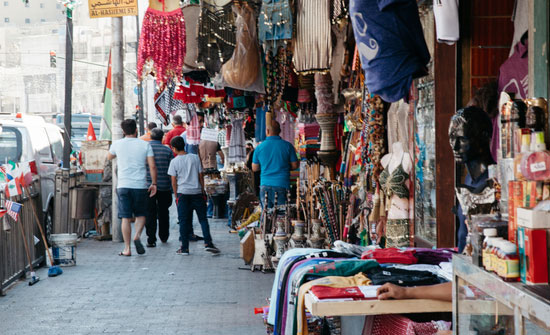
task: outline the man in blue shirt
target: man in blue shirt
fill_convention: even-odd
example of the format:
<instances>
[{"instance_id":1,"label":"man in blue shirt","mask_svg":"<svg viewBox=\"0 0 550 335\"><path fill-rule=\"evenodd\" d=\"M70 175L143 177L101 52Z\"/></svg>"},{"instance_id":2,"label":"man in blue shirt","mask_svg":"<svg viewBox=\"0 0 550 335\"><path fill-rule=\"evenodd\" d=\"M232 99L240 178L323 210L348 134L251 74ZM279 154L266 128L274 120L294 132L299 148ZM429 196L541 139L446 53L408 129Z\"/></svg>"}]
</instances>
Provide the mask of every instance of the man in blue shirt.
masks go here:
<instances>
[{"instance_id":1,"label":"man in blue shirt","mask_svg":"<svg viewBox=\"0 0 550 335\"><path fill-rule=\"evenodd\" d=\"M172 150L161 142L165 133L159 128L155 128L150 131L150 142L154 155L155 164L157 168L157 194L148 198L148 212L146 218L147 247L156 247L157 221L158 219L158 234L160 239L163 243L167 242L169 235L169 208L172 204L171 183L168 173L168 169L170 162L174 156ZM152 183L149 171L147 171L147 182Z\"/></svg>"},{"instance_id":2,"label":"man in blue shirt","mask_svg":"<svg viewBox=\"0 0 550 335\"><path fill-rule=\"evenodd\" d=\"M299 164L295 149L292 144L282 139L279 135L281 131L280 124L274 119L266 130L267 139L259 145L254 152L252 162L252 171L261 171L260 178L260 199L263 208L266 194L268 195L268 207L272 207L274 202L275 192L278 196L277 205L286 204L286 192L290 187L290 171L298 168Z\"/></svg>"}]
</instances>

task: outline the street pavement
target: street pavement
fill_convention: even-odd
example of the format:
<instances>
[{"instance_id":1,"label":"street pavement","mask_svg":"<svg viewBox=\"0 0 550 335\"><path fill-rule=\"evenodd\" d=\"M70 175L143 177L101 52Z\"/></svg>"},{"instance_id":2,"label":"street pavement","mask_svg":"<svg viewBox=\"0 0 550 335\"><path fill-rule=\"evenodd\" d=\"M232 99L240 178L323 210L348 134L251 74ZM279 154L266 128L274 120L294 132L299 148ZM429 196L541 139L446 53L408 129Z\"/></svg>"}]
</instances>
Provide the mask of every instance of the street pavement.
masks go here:
<instances>
[{"instance_id":1,"label":"street pavement","mask_svg":"<svg viewBox=\"0 0 550 335\"><path fill-rule=\"evenodd\" d=\"M138 256L132 244L132 257L124 257L116 255L123 249L123 243L101 242L84 238L77 246L77 266L64 268L62 276L47 278L47 267L36 271L41 280L33 286L28 286L28 280L20 281L7 291L7 295L0 298L0 334L128 334L191 334L258 335L266 333L261 315L253 315L253 308L266 305L274 277L272 273L265 273L242 270L244 263L239 257L239 241L236 234L228 234L227 220L210 220L211 231L215 245L222 251L218 257L204 251L203 242L192 242L189 256L176 255L179 234L172 205L170 238L167 244L158 243L156 248L146 248L146 254ZM201 234L200 226L195 218L195 233ZM145 246L146 238L144 231L142 241Z\"/></svg>"}]
</instances>

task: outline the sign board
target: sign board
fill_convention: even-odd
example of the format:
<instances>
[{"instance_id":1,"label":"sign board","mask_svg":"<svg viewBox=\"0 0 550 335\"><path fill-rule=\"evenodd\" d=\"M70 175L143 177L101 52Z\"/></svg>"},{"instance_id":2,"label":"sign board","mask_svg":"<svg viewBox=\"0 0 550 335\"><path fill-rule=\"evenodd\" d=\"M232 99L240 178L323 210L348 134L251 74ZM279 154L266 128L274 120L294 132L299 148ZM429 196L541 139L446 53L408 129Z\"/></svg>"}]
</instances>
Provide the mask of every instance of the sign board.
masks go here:
<instances>
[{"instance_id":1,"label":"sign board","mask_svg":"<svg viewBox=\"0 0 550 335\"><path fill-rule=\"evenodd\" d=\"M215 129L203 128L201 132L201 140L218 142L218 131Z\"/></svg>"},{"instance_id":2,"label":"sign board","mask_svg":"<svg viewBox=\"0 0 550 335\"><path fill-rule=\"evenodd\" d=\"M114 17L131 16L138 16L138 5L137 0L88 0L89 10L89 14L90 18Z\"/></svg>"}]
</instances>

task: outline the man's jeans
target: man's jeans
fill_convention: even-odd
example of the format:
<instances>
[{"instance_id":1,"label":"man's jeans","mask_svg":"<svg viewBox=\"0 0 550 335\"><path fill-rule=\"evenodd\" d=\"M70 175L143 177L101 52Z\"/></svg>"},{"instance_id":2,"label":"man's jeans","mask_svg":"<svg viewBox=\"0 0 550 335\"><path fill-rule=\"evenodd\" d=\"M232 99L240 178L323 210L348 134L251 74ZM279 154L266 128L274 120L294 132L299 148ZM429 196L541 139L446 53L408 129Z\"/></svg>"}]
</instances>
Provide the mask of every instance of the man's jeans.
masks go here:
<instances>
[{"instance_id":1,"label":"man's jeans","mask_svg":"<svg viewBox=\"0 0 550 335\"><path fill-rule=\"evenodd\" d=\"M287 188L282 187L270 186L260 186L260 201L263 209L264 207L265 195L267 192L268 198L268 208L272 208L275 200L275 194L277 194L277 205L282 205L286 204Z\"/></svg>"},{"instance_id":2,"label":"man's jeans","mask_svg":"<svg viewBox=\"0 0 550 335\"><path fill-rule=\"evenodd\" d=\"M206 203L202 194L190 195L178 194L178 201L177 205L180 234L182 245L182 250L189 250L189 237L191 233L192 226L193 210L196 211L199 222L201 226L205 244L211 244L212 240L210 232L208 220L206 214Z\"/></svg>"},{"instance_id":3,"label":"man's jeans","mask_svg":"<svg viewBox=\"0 0 550 335\"><path fill-rule=\"evenodd\" d=\"M146 217L146 226L147 242L151 244L156 242L157 224L158 219L158 234L161 241L166 242L169 237L169 208L172 203L172 195L171 191L159 191L152 197L148 197L148 213Z\"/></svg>"}]
</instances>

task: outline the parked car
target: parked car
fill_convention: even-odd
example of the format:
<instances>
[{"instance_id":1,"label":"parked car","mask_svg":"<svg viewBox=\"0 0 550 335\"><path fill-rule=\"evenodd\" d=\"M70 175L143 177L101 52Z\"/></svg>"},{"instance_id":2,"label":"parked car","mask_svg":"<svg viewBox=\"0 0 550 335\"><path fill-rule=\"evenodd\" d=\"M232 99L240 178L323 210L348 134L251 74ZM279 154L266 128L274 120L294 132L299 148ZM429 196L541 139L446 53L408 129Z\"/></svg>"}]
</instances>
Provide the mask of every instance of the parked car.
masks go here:
<instances>
[{"instance_id":1,"label":"parked car","mask_svg":"<svg viewBox=\"0 0 550 335\"><path fill-rule=\"evenodd\" d=\"M80 114L71 114L71 142L73 150L80 150L81 144L86 139L90 118L92 122L96 136L99 140L100 130L100 126L102 117L97 115L92 115L88 113L84 113ZM62 129L65 127L64 122L64 114L58 114L55 119L55 123Z\"/></svg>"},{"instance_id":2,"label":"parked car","mask_svg":"<svg viewBox=\"0 0 550 335\"><path fill-rule=\"evenodd\" d=\"M40 188L42 203L42 209L44 213L44 224L48 240L53 227L54 213L55 179L55 173L60 165L63 155L63 130L58 126L45 122L43 118L38 116L17 116L19 117L0 118L0 163L6 163L11 160L16 163L35 161L40 179Z\"/></svg>"}]
</instances>

